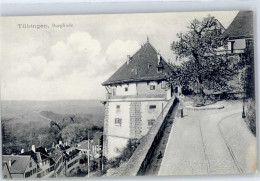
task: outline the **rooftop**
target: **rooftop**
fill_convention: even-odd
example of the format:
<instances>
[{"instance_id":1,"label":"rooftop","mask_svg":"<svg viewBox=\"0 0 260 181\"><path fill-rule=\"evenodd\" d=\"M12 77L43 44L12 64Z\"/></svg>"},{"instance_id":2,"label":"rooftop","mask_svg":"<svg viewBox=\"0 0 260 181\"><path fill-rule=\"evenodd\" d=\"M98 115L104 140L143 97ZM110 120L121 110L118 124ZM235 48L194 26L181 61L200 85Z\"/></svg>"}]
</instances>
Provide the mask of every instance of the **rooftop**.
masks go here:
<instances>
[{"instance_id":1,"label":"rooftop","mask_svg":"<svg viewBox=\"0 0 260 181\"><path fill-rule=\"evenodd\" d=\"M129 62L126 61L108 80L102 83L103 86L114 84L118 84L134 82L146 81L155 80L165 80L172 70L162 57L151 44L147 38L147 42L131 57L129 57ZM157 68L161 68L164 70L161 72L157 71ZM158 58L160 59L160 63L158 65Z\"/></svg>"},{"instance_id":2,"label":"rooftop","mask_svg":"<svg viewBox=\"0 0 260 181\"><path fill-rule=\"evenodd\" d=\"M31 156L23 155L24 156L18 155L2 155L2 162L6 162L9 167L10 174L11 173L18 173L16 174L20 173L24 173L28 164L28 163L30 160ZM11 166L8 165L8 162L11 161Z\"/></svg>"},{"instance_id":3,"label":"rooftop","mask_svg":"<svg viewBox=\"0 0 260 181\"><path fill-rule=\"evenodd\" d=\"M242 37L253 37L253 12L251 11L239 11L239 12L232 22L229 26L224 33L224 36L227 37L231 38Z\"/></svg>"}]
</instances>

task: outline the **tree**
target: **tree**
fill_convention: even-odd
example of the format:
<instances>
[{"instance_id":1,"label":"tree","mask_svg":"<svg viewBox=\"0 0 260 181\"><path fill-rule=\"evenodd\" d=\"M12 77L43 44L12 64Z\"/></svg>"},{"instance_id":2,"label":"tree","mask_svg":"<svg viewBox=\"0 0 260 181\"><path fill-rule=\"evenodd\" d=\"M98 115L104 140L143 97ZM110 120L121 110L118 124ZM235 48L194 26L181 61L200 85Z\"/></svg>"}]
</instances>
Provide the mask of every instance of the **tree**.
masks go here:
<instances>
[{"instance_id":1,"label":"tree","mask_svg":"<svg viewBox=\"0 0 260 181\"><path fill-rule=\"evenodd\" d=\"M218 20L211 16L209 16L200 21L196 19L192 21L188 27L188 32L176 34L179 40L172 43L171 48L173 52L177 54L177 58L183 60L181 66L175 66L174 68L175 70L172 76L172 81L182 86L187 85L192 88L196 90L196 88L201 98L200 103L203 104L205 103L205 94L204 90L206 89L215 91L228 90L228 81L233 79L234 75L238 74L239 60L238 56L232 56L225 54L219 55L218 48L222 47L228 42L221 36L224 30L222 26L218 21Z\"/></svg>"}]
</instances>

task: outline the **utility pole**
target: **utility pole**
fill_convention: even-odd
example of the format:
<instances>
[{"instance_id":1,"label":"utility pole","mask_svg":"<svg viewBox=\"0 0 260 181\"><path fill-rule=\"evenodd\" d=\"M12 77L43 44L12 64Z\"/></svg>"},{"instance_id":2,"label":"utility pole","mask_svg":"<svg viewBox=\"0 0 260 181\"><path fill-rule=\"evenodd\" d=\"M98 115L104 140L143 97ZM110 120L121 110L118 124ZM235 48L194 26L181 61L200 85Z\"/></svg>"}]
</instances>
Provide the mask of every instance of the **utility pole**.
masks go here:
<instances>
[{"instance_id":1,"label":"utility pole","mask_svg":"<svg viewBox=\"0 0 260 181\"><path fill-rule=\"evenodd\" d=\"M163 113L164 115L163 110L163 102L162 105L162 122L163 120Z\"/></svg>"},{"instance_id":2,"label":"utility pole","mask_svg":"<svg viewBox=\"0 0 260 181\"><path fill-rule=\"evenodd\" d=\"M89 129L88 132L88 176L89 178L90 170L90 154L89 141L90 137L89 139Z\"/></svg>"}]
</instances>

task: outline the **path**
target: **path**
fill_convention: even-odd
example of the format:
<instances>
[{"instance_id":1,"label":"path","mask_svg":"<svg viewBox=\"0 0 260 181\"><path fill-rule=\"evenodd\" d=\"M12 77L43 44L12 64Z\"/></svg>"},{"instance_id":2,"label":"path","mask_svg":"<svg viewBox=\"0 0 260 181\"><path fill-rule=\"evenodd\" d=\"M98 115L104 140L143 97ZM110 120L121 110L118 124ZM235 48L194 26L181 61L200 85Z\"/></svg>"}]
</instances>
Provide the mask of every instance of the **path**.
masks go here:
<instances>
[{"instance_id":1,"label":"path","mask_svg":"<svg viewBox=\"0 0 260 181\"><path fill-rule=\"evenodd\" d=\"M188 110L184 110L184 118L177 117L172 128L160 169L158 175L176 175L225 174L251 173L255 170L252 167L254 158L253 153L256 147L255 137L251 133L245 125L242 119L240 119L242 110L242 103L237 101L233 102L221 102L217 103L225 106L225 108L220 110L204 110L200 111ZM250 164L246 163L248 154L245 154L245 149L250 149L252 154ZM238 141L242 144L237 144ZM243 136L238 136L239 134Z\"/></svg>"}]
</instances>

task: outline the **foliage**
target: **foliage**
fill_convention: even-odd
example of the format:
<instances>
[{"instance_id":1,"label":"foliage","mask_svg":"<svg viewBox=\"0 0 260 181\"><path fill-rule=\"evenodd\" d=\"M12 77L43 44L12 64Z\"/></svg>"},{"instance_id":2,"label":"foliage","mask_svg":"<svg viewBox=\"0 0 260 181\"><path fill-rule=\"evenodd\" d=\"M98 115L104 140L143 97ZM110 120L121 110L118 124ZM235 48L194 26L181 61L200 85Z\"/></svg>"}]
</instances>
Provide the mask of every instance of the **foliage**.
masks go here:
<instances>
[{"instance_id":1,"label":"foliage","mask_svg":"<svg viewBox=\"0 0 260 181\"><path fill-rule=\"evenodd\" d=\"M139 141L136 139L131 139L133 140L128 140L128 142L125 148L123 149L122 150L119 156L116 157L111 160L108 160L107 163L107 169L111 168L115 168L119 167L122 163L128 161L132 155L139 144Z\"/></svg>"},{"instance_id":2,"label":"foliage","mask_svg":"<svg viewBox=\"0 0 260 181\"><path fill-rule=\"evenodd\" d=\"M256 136L256 112L255 103L254 99L250 98L249 100L248 98L246 109L246 118L245 120L248 125L248 126L253 134Z\"/></svg>"},{"instance_id":3,"label":"foliage","mask_svg":"<svg viewBox=\"0 0 260 181\"><path fill-rule=\"evenodd\" d=\"M49 117L56 118L49 121L49 125L47 124L41 124L41 120L47 122L46 118L39 115L37 116L33 115L34 120L29 122L23 121L17 121L17 119L2 119L2 148L3 154L9 154L16 153L16 154L20 153L21 149L30 150L33 143L36 147L40 146L44 146L48 149L52 147L53 143L56 144L61 140L64 142L73 143L77 143L83 140L88 138L88 130L90 138L93 138L95 132L104 130L99 126L93 125L96 119L89 115L65 115L53 113L51 115L49 111L49 114L44 114ZM67 120L71 120L70 117L74 117L74 121L64 121ZM25 117L28 119L29 116ZM54 115L56 116L49 116ZM25 119L26 118L20 118Z\"/></svg>"},{"instance_id":4,"label":"foliage","mask_svg":"<svg viewBox=\"0 0 260 181\"><path fill-rule=\"evenodd\" d=\"M212 16L209 16L200 21L196 19L192 21L188 27L188 31L185 33L176 34L179 40L172 43L171 48L173 52L177 54L179 59L183 60L181 66L173 66L174 72L171 78L172 82L181 85L187 85L195 90L202 95L202 99L205 95L204 89L216 91L220 91L224 89L229 89L228 81L233 79L234 75L238 75L239 65L239 60L240 60L238 56L231 56L225 54L221 55L217 52L218 48L223 46L228 42L221 36L224 30L221 24Z\"/></svg>"},{"instance_id":5,"label":"foliage","mask_svg":"<svg viewBox=\"0 0 260 181\"><path fill-rule=\"evenodd\" d=\"M254 74L254 48L253 44L247 48L245 52L245 56L244 61L245 59L244 66L246 67L245 72L245 89L246 97L254 99L255 97L255 81Z\"/></svg>"}]
</instances>

